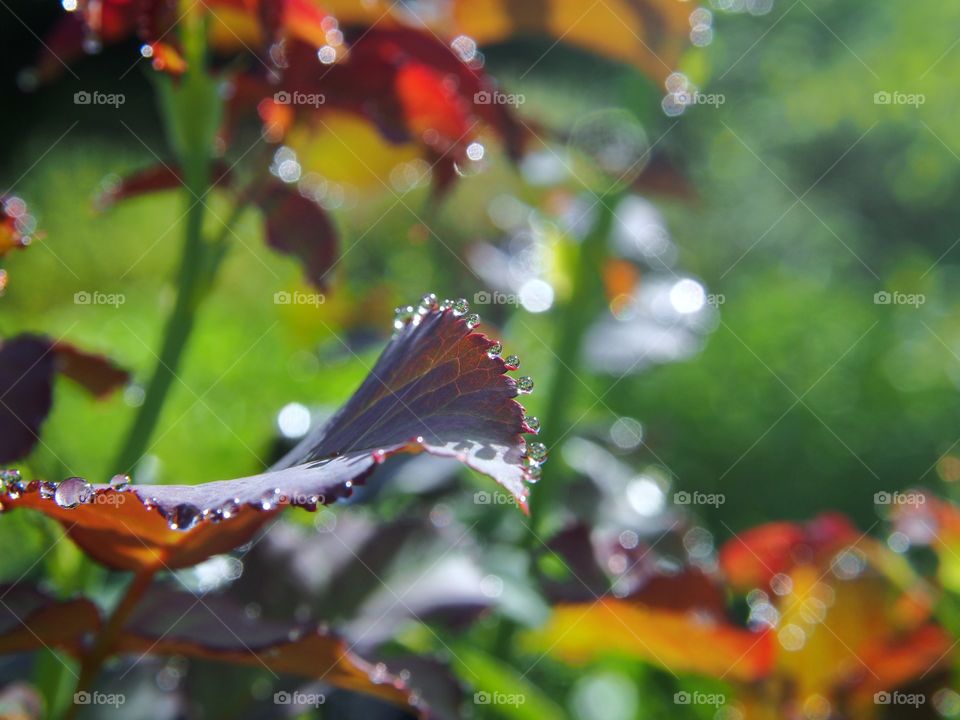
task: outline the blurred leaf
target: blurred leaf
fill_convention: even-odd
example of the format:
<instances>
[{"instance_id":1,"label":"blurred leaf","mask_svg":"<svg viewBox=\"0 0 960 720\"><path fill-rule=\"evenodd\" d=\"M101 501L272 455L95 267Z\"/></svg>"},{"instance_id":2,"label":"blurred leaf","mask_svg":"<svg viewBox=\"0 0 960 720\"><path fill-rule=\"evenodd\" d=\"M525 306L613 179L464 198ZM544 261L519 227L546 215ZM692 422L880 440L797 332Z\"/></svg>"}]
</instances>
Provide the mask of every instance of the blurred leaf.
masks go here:
<instances>
[{"instance_id":1,"label":"blurred leaf","mask_svg":"<svg viewBox=\"0 0 960 720\"><path fill-rule=\"evenodd\" d=\"M220 597L207 595L200 602L195 595L164 589L154 589L140 604L118 640L115 652L140 654L181 656L267 669L274 673L290 674L318 680L337 687L368 694L399 704L408 704L409 692L399 679L359 658L343 640L315 626L295 626L252 618L241 608Z\"/></svg>"},{"instance_id":2,"label":"blurred leaf","mask_svg":"<svg viewBox=\"0 0 960 720\"><path fill-rule=\"evenodd\" d=\"M0 689L0 716L6 720L40 720L43 716L44 702L37 690L27 684L18 682L6 686Z\"/></svg>"},{"instance_id":3,"label":"blurred leaf","mask_svg":"<svg viewBox=\"0 0 960 720\"><path fill-rule=\"evenodd\" d=\"M51 408L54 375L57 370L80 384L97 397L103 397L128 381L128 374L103 357L86 353L69 344L31 335L22 335L0 343L0 463L12 462L26 456L38 442L40 428Z\"/></svg>"},{"instance_id":4,"label":"blurred leaf","mask_svg":"<svg viewBox=\"0 0 960 720\"><path fill-rule=\"evenodd\" d=\"M773 636L767 632L757 633L688 612L650 607L634 601L605 598L595 602L557 605L546 626L526 635L523 646L531 651L546 652L568 662L579 664L606 656L628 656L652 663L676 673L691 673L751 681L761 678L771 670L773 659Z\"/></svg>"},{"instance_id":5,"label":"blurred leaf","mask_svg":"<svg viewBox=\"0 0 960 720\"><path fill-rule=\"evenodd\" d=\"M680 0L606 0L589 6L575 0L552 0L528 4L499 0L456 0L453 8L456 27L482 45L500 42L512 37L535 34L579 46L612 58L631 63L655 80L662 80L677 67L681 51L688 46L689 20L691 5Z\"/></svg>"},{"instance_id":6,"label":"blurred leaf","mask_svg":"<svg viewBox=\"0 0 960 720\"><path fill-rule=\"evenodd\" d=\"M59 601L38 590L22 584L0 586L0 655L42 649L61 648L77 655L82 649L85 636L96 631L100 624L99 612L93 603L85 599Z\"/></svg>"},{"instance_id":7,"label":"blurred leaf","mask_svg":"<svg viewBox=\"0 0 960 720\"><path fill-rule=\"evenodd\" d=\"M473 699L474 705L484 705L493 715L520 720L561 720L566 717L564 711L541 689L528 680L525 675L496 658L464 643L458 643L453 648L452 664L459 678L476 690Z\"/></svg>"}]
</instances>

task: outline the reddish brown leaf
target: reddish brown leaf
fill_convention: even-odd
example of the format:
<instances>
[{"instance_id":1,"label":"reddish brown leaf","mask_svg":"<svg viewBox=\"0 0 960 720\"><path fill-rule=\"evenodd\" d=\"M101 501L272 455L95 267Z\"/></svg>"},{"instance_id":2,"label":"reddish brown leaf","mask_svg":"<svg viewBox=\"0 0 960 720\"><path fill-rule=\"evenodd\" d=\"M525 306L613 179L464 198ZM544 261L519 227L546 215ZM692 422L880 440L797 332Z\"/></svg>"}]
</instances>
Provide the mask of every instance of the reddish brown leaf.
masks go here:
<instances>
[{"instance_id":1,"label":"reddish brown leaf","mask_svg":"<svg viewBox=\"0 0 960 720\"><path fill-rule=\"evenodd\" d=\"M315 202L299 194L295 187L274 181L259 194L258 203L264 215L266 240L268 244L277 251L297 257L303 263L308 279L321 289L327 285L327 274L334 264L337 250L337 235L332 222L327 213Z\"/></svg>"},{"instance_id":2,"label":"reddish brown leaf","mask_svg":"<svg viewBox=\"0 0 960 720\"><path fill-rule=\"evenodd\" d=\"M178 189L184 186L179 167L162 163L144 169L126 176L103 192L96 200L97 207L103 211L118 202L150 193ZM230 169L225 163L219 162L213 168L212 186L230 185L232 178Z\"/></svg>"},{"instance_id":3,"label":"reddish brown leaf","mask_svg":"<svg viewBox=\"0 0 960 720\"><path fill-rule=\"evenodd\" d=\"M85 599L68 600L60 602L34 588L19 584L12 586L0 586L0 654L6 654L31 651L44 648L55 648L67 650L76 654L81 648L84 636L97 630L100 622L98 610L91 602Z\"/></svg>"},{"instance_id":4,"label":"reddish brown leaf","mask_svg":"<svg viewBox=\"0 0 960 720\"><path fill-rule=\"evenodd\" d=\"M754 681L766 675L772 667L774 655L773 636L768 632L756 633L728 624L715 622L690 613L648 607L631 601L608 598L596 602L557 605L545 627L528 635L524 642L529 649L549 653L565 661L578 664L604 657L631 657L655 664L673 671L748 681Z\"/></svg>"},{"instance_id":5,"label":"reddish brown leaf","mask_svg":"<svg viewBox=\"0 0 960 720\"><path fill-rule=\"evenodd\" d=\"M68 343L58 342L53 345L53 351L56 357L57 369L60 373L81 385L96 398L102 399L127 383L130 377L128 372L120 368L104 356L85 352Z\"/></svg>"},{"instance_id":6,"label":"reddish brown leaf","mask_svg":"<svg viewBox=\"0 0 960 720\"><path fill-rule=\"evenodd\" d=\"M400 679L390 674L385 667L371 665L353 653L342 639L317 626L286 624L251 618L239 607L220 597L207 595L201 602L193 595L165 590L152 591L139 606L118 640L115 652L164 656L174 655L267 669L274 673L289 674L324 682L337 687L368 694L398 704L412 703L410 692Z\"/></svg>"},{"instance_id":7,"label":"reddish brown leaf","mask_svg":"<svg viewBox=\"0 0 960 720\"><path fill-rule=\"evenodd\" d=\"M312 508L350 494L354 483L362 482L378 463L395 453L425 451L436 456L453 458L503 484L526 510L527 482L537 470L546 450L538 442L526 447L521 434L529 432L522 407L515 401L519 383L506 376L508 365L490 351L497 344L472 329L473 316L465 316L465 303L438 305L434 296L426 297L418 310L411 307L397 323L397 332L360 388L327 424L313 432L270 471L246 478L193 485L133 485L122 491L108 485L90 485L76 477L59 484L13 482L1 500L6 507L32 507L60 520L82 548L103 564L125 569L186 566L241 544L287 503Z\"/></svg>"}]
</instances>

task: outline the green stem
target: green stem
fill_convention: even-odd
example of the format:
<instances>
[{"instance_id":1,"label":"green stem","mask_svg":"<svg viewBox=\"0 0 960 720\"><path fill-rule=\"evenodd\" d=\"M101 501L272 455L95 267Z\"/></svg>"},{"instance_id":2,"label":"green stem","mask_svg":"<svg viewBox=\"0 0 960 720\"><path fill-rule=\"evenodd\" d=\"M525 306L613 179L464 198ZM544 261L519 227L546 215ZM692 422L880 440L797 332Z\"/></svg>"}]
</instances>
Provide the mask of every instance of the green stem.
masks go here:
<instances>
[{"instance_id":1,"label":"green stem","mask_svg":"<svg viewBox=\"0 0 960 720\"><path fill-rule=\"evenodd\" d=\"M618 198L614 196L602 196L598 205L598 217L591 231L580 246L575 262L575 270L571 295L558 317L559 336L556 341L554 366L543 417L541 440L551 452L559 451L559 445L566 436L573 421L571 410L581 385L579 378L583 340L587 329L595 317L604 297L603 265L607 255L607 245L613 218L612 207ZM532 489L531 506L538 533L545 522L545 512L557 496L565 479L560 462L555 462L545 470L546 478Z\"/></svg>"},{"instance_id":2,"label":"green stem","mask_svg":"<svg viewBox=\"0 0 960 720\"><path fill-rule=\"evenodd\" d=\"M99 631L92 647L83 657L75 691L77 693L89 691L99 675L103 663L111 653L120 633L136 607L152 583L156 571L155 567L140 571L136 574L105 625ZM72 704L64 715L65 720L71 720L76 714L80 705Z\"/></svg>"}]
</instances>

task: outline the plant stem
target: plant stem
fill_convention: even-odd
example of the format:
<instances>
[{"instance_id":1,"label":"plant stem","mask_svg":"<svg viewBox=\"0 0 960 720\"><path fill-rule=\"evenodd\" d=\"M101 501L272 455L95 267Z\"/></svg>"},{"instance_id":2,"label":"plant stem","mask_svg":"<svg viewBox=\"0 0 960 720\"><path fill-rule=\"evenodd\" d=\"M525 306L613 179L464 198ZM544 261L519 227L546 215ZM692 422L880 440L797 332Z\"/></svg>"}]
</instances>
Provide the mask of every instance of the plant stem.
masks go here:
<instances>
[{"instance_id":1,"label":"plant stem","mask_svg":"<svg viewBox=\"0 0 960 720\"><path fill-rule=\"evenodd\" d=\"M556 341L554 368L547 396L547 406L543 415L543 428L541 440L551 452L559 451L559 445L571 428L571 410L581 383L578 377L581 361L583 340L587 329L601 306L604 297L603 268L613 216L611 208L619 198L605 195L599 198L598 216L591 230L580 246L575 265L571 296L558 317L559 336ZM564 478L558 462L545 472L550 476L533 488L531 503L538 532L543 527L545 512L559 492Z\"/></svg>"},{"instance_id":2,"label":"plant stem","mask_svg":"<svg viewBox=\"0 0 960 720\"><path fill-rule=\"evenodd\" d=\"M75 692L84 692L90 689L98 676L103 662L110 655L118 637L133 611L150 586L156 572L156 568L142 570L136 574L106 623L100 630L90 651L83 657ZM73 703L65 713L65 720L72 720L80 706Z\"/></svg>"}]
</instances>

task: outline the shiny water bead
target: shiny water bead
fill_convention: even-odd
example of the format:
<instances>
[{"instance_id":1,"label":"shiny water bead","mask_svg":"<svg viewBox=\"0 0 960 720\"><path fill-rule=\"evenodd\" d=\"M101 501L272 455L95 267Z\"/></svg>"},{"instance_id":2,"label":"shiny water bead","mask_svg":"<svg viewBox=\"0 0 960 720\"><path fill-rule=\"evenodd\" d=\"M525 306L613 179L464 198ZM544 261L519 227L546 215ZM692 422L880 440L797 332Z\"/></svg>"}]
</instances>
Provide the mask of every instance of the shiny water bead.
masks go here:
<instances>
[{"instance_id":1,"label":"shiny water bead","mask_svg":"<svg viewBox=\"0 0 960 720\"><path fill-rule=\"evenodd\" d=\"M541 424L538 418L534 416L527 416L524 422L531 432L538 433L541 427Z\"/></svg>"},{"instance_id":2,"label":"shiny water bead","mask_svg":"<svg viewBox=\"0 0 960 720\"><path fill-rule=\"evenodd\" d=\"M505 364L512 369L517 369L520 365L520 358L516 355L508 355L504 360Z\"/></svg>"},{"instance_id":3,"label":"shiny water bead","mask_svg":"<svg viewBox=\"0 0 960 720\"><path fill-rule=\"evenodd\" d=\"M82 478L76 477L70 477L60 483L57 487L54 494L54 501L60 507L68 509L74 508L83 503L87 503L92 499L94 492L92 486Z\"/></svg>"},{"instance_id":4,"label":"shiny water bead","mask_svg":"<svg viewBox=\"0 0 960 720\"><path fill-rule=\"evenodd\" d=\"M56 490L56 483L47 481L40 482L38 490L41 498L46 499L50 499L54 497Z\"/></svg>"},{"instance_id":5,"label":"shiny water bead","mask_svg":"<svg viewBox=\"0 0 960 720\"><path fill-rule=\"evenodd\" d=\"M121 492L126 491L129 487L132 481L131 477L126 474L117 474L110 479L109 484L114 490Z\"/></svg>"},{"instance_id":6,"label":"shiny water bead","mask_svg":"<svg viewBox=\"0 0 960 720\"><path fill-rule=\"evenodd\" d=\"M279 488L275 488L264 493L261 497L259 503L259 507L263 510L270 510L280 503L282 498L282 493Z\"/></svg>"},{"instance_id":7,"label":"shiny water bead","mask_svg":"<svg viewBox=\"0 0 960 720\"><path fill-rule=\"evenodd\" d=\"M468 329L472 329L476 327L481 323L481 319L479 315L475 313L466 316L465 321Z\"/></svg>"},{"instance_id":8,"label":"shiny water bead","mask_svg":"<svg viewBox=\"0 0 960 720\"><path fill-rule=\"evenodd\" d=\"M0 473L0 492L8 490L8 487L17 483L21 480L21 473L17 470L2 470Z\"/></svg>"},{"instance_id":9,"label":"shiny water bead","mask_svg":"<svg viewBox=\"0 0 960 720\"><path fill-rule=\"evenodd\" d=\"M173 530L186 531L194 527L199 521L201 517L201 512L199 508L192 504L184 503L176 506L167 518L169 528Z\"/></svg>"},{"instance_id":10,"label":"shiny water bead","mask_svg":"<svg viewBox=\"0 0 960 720\"><path fill-rule=\"evenodd\" d=\"M535 483L539 481L542 475L542 467L538 464L530 464L526 469L526 474L527 480L531 483Z\"/></svg>"},{"instance_id":11,"label":"shiny water bead","mask_svg":"<svg viewBox=\"0 0 960 720\"><path fill-rule=\"evenodd\" d=\"M468 313L470 308L469 304L466 299L460 298L453 303L452 307L454 314L459 316Z\"/></svg>"},{"instance_id":12,"label":"shiny water bead","mask_svg":"<svg viewBox=\"0 0 960 720\"><path fill-rule=\"evenodd\" d=\"M522 376L517 381L517 387L520 393L531 393L534 387L534 382L532 378L528 376Z\"/></svg>"},{"instance_id":13,"label":"shiny water bead","mask_svg":"<svg viewBox=\"0 0 960 720\"><path fill-rule=\"evenodd\" d=\"M223 519L229 519L235 516L239 512L240 506L238 498L225 502L217 511Z\"/></svg>"},{"instance_id":14,"label":"shiny water bead","mask_svg":"<svg viewBox=\"0 0 960 720\"><path fill-rule=\"evenodd\" d=\"M527 457L531 460L537 462L542 462L547 456L547 448L542 442L533 442L528 445L527 450Z\"/></svg>"},{"instance_id":15,"label":"shiny water bead","mask_svg":"<svg viewBox=\"0 0 960 720\"><path fill-rule=\"evenodd\" d=\"M495 358L500 356L503 350L503 346L501 342L495 341L488 349L487 353L491 358Z\"/></svg>"},{"instance_id":16,"label":"shiny water bead","mask_svg":"<svg viewBox=\"0 0 960 720\"><path fill-rule=\"evenodd\" d=\"M454 301L448 299L444 299L439 306L441 310L452 309L454 305Z\"/></svg>"},{"instance_id":17,"label":"shiny water bead","mask_svg":"<svg viewBox=\"0 0 960 720\"><path fill-rule=\"evenodd\" d=\"M202 519L211 522L216 523L220 522L223 518L220 510L213 508L205 508L201 514Z\"/></svg>"},{"instance_id":18,"label":"shiny water bead","mask_svg":"<svg viewBox=\"0 0 960 720\"><path fill-rule=\"evenodd\" d=\"M437 295L430 293L423 296L418 307L418 311L421 315L425 315L437 308Z\"/></svg>"},{"instance_id":19,"label":"shiny water bead","mask_svg":"<svg viewBox=\"0 0 960 720\"><path fill-rule=\"evenodd\" d=\"M416 310L411 306L397 307L395 312L394 327L397 330L401 330L410 322L411 322L416 314Z\"/></svg>"}]
</instances>

